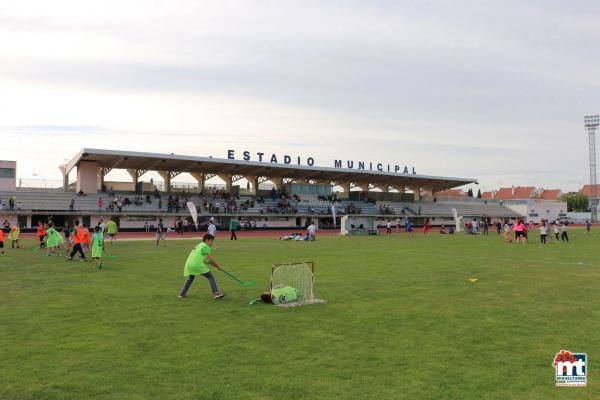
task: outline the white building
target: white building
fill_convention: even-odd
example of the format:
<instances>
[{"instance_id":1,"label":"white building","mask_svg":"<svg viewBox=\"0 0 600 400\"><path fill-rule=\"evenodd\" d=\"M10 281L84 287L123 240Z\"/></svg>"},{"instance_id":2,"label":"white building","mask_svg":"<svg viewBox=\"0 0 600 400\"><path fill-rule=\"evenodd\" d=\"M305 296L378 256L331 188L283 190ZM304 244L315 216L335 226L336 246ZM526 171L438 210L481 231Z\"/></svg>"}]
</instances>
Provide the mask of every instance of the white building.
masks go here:
<instances>
[{"instance_id":1,"label":"white building","mask_svg":"<svg viewBox=\"0 0 600 400\"><path fill-rule=\"evenodd\" d=\"M535 223L539 223L543 218L549 221L553 221L559 218L563 218L567 216L567 203L560 201L551 201L539 199L528 199L526 200L508 200L504 201L504 205L510 209L520 214L525 216L526 222L532 221Z\"/></svg>"}]
</instances>

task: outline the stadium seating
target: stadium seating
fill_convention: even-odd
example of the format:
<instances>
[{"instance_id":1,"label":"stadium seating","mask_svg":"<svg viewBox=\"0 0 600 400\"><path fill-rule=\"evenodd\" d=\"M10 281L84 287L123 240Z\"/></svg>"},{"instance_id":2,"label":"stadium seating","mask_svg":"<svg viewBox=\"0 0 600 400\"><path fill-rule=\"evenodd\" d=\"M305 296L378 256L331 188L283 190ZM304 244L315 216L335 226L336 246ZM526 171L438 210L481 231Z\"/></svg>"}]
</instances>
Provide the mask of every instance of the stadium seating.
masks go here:
<instances>
[{"instance_id":1,"label":"stadium seating","mask_svg":"<svg viewBox=\"0 0 600 400\"><path fill-rule=\"evenodd\" d=\"M381 215L380 211L381 207L392 210L394 214L384 215L398 217L406 216L417 217L452 217L452 208L456 208L458 216L470 216L516 217L518 214L504 206L494 203L472 202L454 202L450 201L405 203L397 202L380 202L374 203L343 200L336 203L337 215L344 215L353 207L360 210L360 214L367 215ZM75 200L73 212L98 212L97 201L100 196L104 202L102 213L107 213L109 204L114 198L105 193L84 196L80 196L72 192L48 191L36 191L34 192L0 192L0 197L4 205L4 211L8 211L8 202L12 195L16 197L14 210L26 212L69 212L71 199ZM298 202L293 200L289 202L298 210L297 214L322 215L331 214L331 207L329 202L315 197L304 197ZM151 195L151 203L147 203L144 195L141 205L130 204L122 207L122 213L133 214L153 214L167 212L168 195L161 194L162 208L158 209L159 199ZM274 213L279 200L264 199L262 203L254 202L254 206L234 214L262 215ZM225 201L217 199L208 201L212 207L212 212L202 206L200 197L196 195L189 198L199 206L200 214L226 213L223 207ZM117 196L128 197L132 202L136 195L132 193L116 193ZM236 202L239 204L253 198L244 195ZM185 212L184 197L180 197L181 212ZM220 206L218 212L214 211L217 202Z\"/></svg>"}]
</instances>

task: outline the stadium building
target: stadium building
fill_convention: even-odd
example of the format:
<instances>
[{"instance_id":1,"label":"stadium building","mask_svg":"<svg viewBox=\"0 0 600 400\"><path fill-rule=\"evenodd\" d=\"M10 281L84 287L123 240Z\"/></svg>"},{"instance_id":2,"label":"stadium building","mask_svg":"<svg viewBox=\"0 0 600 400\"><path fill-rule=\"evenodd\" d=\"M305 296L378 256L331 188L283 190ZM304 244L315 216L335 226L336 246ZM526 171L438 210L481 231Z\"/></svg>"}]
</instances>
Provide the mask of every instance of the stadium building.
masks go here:
<instances>
[{"instance_id":1,"label":"stadium building","mask_svg":"<svg viewBox=\"0 0 600 400\"><path fill-rule=\"evenodd\" d=\"M420 175L413 168L368 162L353 163L336 160L335 167L317 167L310 158L301 166L303 159L283 156L279 164L275 155L257 160L237 160L230 149L227 159L166 154L94 149L83 149L68 162L59 166L63 176L61 188L21 187L16 181L16 163L2 162L0 196L2 203L1 218L12 224L18 221L24 227L33 227L40 220L51 216L58 226L78 218L93 226L102 218L114 217L121 229L141 230L146 225L153 226L160 217L167 226L172 226L177 218L190 221L186 203L192 200L197 206L200 224L213 216L222 227L226 227L231 218L239 219L246 226L266 229L303 228L312 220L321 229L334 226L333 213L335 209L336 227L343 215L356 214L376 218L380 224L408 217L418 226L428 217L434 225L454 225L453 211L464 220L473 218L491 221L517 218L521 215L493 199L476 199L468 197L447 197L448 190L467 184L477 183L477 179ZM126 170L131 177L129 182L105 181L106 174L117 169ZM173 182L174 177L188 173L197 182L184 185ZM144 174L154 170L164 181L144 180ZM68 177L74 173L77 181L71 183Z\"/></svg>"}]
</instances>

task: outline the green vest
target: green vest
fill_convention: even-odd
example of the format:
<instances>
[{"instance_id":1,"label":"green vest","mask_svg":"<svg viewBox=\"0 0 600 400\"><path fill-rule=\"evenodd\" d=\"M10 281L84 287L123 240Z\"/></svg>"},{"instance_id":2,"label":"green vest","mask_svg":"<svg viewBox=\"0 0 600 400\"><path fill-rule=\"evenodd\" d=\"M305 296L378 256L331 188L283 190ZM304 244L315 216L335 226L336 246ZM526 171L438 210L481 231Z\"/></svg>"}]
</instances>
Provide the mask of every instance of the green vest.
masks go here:
<instances>
[{"instance_id":1,"label":"green vest","mask_svg":"<svg viewBox=\"0 0 600 400\"><path fill-rule=\"evenodd\" d=\"M289 286L285 286L280 288L275 288L271 290L271 295L273 304L282 304L286 303L295 302L298 298L299 294L298 290Z\"/></svg>"}]
</instances>

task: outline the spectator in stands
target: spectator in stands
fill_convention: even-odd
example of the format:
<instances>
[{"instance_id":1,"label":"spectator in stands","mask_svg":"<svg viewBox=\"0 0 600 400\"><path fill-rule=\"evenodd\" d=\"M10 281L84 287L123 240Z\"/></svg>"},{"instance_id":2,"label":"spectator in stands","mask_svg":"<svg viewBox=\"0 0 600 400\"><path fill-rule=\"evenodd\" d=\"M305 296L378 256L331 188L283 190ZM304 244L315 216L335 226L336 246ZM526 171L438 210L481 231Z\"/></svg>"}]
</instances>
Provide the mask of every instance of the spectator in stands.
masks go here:
<instances>
[{"instance_id":1,"label":"spectator in stands","mask_svg":"<svg viewBox=\"0 0 600 400\"><path fill-rule=\"evenodd\" d=\"M69 209L70 211L74 211L75 200L73 197L70 202Z\"/></svg>"},{"instance_id":2,"label":"spectator in stands","mask_svg":"<svg viewBox=\"0 0 600 400\"><path fill-rule=\"evenodd\" d=\"M115 197L115 193L112 186L111 186L109 190L109 197L113 198Z\"/></svg>"},{"instance_id":3,"label":"spectator in stands","mask_svg":"<svg viewBox=\"0 0 600 400\"><path fill-rule=\"evenodd\" d=\"M103 197L99 197L97 201L98 212L101 212L103 208L104 202L102 198Z\"/></svg>"},{"instance_id":4,"label":"spectator in stands","mask_svg":"<svg viewBox=\"0 0 600 400\"><path fill-rule=\"evenodd\" d=\"M16 198L17 197L13 196L9 199L9 210L13 210L14 208Z\"/></svg>"},{"instance_id":5,"label":"spectator in stands","mask_svg":"<svg viewBox=\"0 0 600 400\"><path fill-rule=\"evenodd\" d=\"M11 226L9 222L7 221L9 220L5 220L3 223L3 227L6 231L6 229L10 229Z\"/></svg>"},{"instance_id":6,"label":"spectator in stands","mask_svg":"<svg viewBox=\"0 0 600 400\"><path fill-rule=\"evenodd\" d=\"M86 195L81 189L78 193L77 191L77 196L86 196Z\"/></svg>"},{"instance_id":7,"label":"spectator in stands","mask_svg":"<svg viewBox=\"0 0 600 400\"><path fill-rule=\"evenodd\" d=\"M147 194L146 197L146 203L152 204L150 203L152 203L151 198L149 194Z\"/></svg>"},{"instance_id":8,"label":"spectator in stands","mask_svg":"<svg viewBox=\"0 0 600 400\"><path fill-rule=\"evenodd\" d=\"M161 197L159 192L157 188L155 188L154 192L154 196L155 198L159 198Z\"/></svg>"},{"instance_id":9,"label":"spectator in stands","mask_svg":"<svg viewBox=\"0 0 600 400\"><path fill-rule=\"evenodd\" d=\"M122 212L123 203L122 201L122 197L120 197L117 201L116 206L119 213Z\"/></svg>"},{"instance_id":10,"label":"spectator in stands","mask_svg":"<svg viewBox=\"0 0 600 400\"><path fill-rule=\"evenodd\" d=\"M162 198L159 198L159 201L158 206L159 210L162 210Z\"/></svg>"},{"instance_id":11,"label":"spectator in stands","mask_svg":"<svg viewBox=\"0 0 600 400\"><path fill-rule=\"evenodd\" d=\"M3 203L1 197L0 200L0 212L3 208Z\"/></svg>"}]
</instances>

